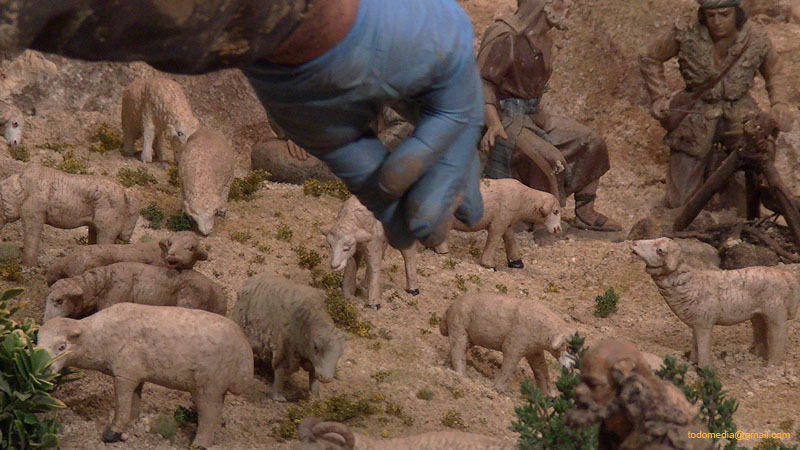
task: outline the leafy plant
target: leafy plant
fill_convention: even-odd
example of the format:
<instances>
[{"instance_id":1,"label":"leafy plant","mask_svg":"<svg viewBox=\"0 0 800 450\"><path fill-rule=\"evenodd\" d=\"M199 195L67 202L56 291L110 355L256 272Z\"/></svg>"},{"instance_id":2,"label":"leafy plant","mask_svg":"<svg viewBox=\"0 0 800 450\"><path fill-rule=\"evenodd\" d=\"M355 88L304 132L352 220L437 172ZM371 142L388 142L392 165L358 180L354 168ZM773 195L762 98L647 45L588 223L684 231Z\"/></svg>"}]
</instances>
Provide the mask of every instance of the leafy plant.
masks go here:
<instances>
[{"instance_id":1,"label":"leafy plant","mask_svg":"<svg viewBox=\"0 0 800 450\"><path fill-rule=\"evenodd\" d=\"M161 228L165 217L163 211L154 203L147 207L142 209L140 213L142 217L143 217L149 221L149 228L156 230Z\"/></svg>"},{"instance_id":2,"label":"leafy plant","mask_svg":"<svg viewBox=\"0 0 800 450\"><path fill-rule=\"evenodd\" d=\"M447 410L441 420L442 425L446 427L451 428L462 430L466 429L463 419L460 413L456 411L452 410Z\"/></svg>"},{"instance_id":3,"label":"leafy plant","mask_svg":"<svg viewBox=\"0 0 800 450\"><path fill-rule=\"evenodd\" d=\"M124 168L119 169L116 178L122 184L127 187L131 187L134 185L139 185L146 186L152 184L156 184L157 182L156 178L144 167L140 167L136 169Z\"/></svg>"},{"instance_id":4,"label":"leafy plant","mask_svg":"<svg viewBox=\"0 0 800 450\"><path fill-rule=\"evenodd\" d=\"M169 184L175 187L180 187L181 181L179 174L178 168L173 166L167 170L168 180Z\"/></svg>"},{"instance_id":5,"label":"leafy plant","mask_svg":"<svg viewBox=\"0 0 800 450\"><path fill-rule=\"evenodd\" d=\"M19 145L9 148L10 155L16 160L24 162L28 162L30 159L30 151L27 146L23 144L19 144Z\"/></svg>"},{"instance_id":6,"label":"leafy plant","mask_svg":"<svg viewBox=\"0 0 800 450\"><path fill-rule=\"evenodd\" d=\"M574 405L574 392L580 381L576 372L579 370L580 360L587 349L584 345L585 339L577 333L568 340L570 352L576 361L572 368L562 368L555 385L559 393L557 397L549 397L528 380L524 380L521 385L521 393L526 404L514 408L518 420L512 423L510 429L521 434L517 446L526 449L559 449L592 450L598 447L599 424L583 428L571 428L565 424L566 411Z\"/></svg>"},{"instance_id":7,"label":"leafy plant","mask_svg":"<svg viewBox=\"0 0 800 450\"><path fill-rule=\"evenodd\" d=\"M176 409L173 415L174 419L180 424L198 423L198 414L197 410L193 407L187 408L183 406L179 405Z\"/></svg>"},{"instance_id":8,"label":"leafy plant","mask_svg":"<svg viewBox=\"0 0 800 450\"><path fill-rule=\"evenodd\" d=\"M307 179L303 185L303 191L304 195L310 195L318 197L324 194L332 196L341 200L345 200L349 198L351 194L344 183L340 180L330 181L320 181L316 179Z\"/></svg>"},{"instance_id":9,"label":"leafy plant","mask_svg":"<svg viewBox=\"0 0 800 450\"><path fill-rule=\"evenodd\" d=\"M252 234L248 232L244 231L234 231L230 233L230 237L232 240L243 244L252 238Z\"/></svg>"},{"instance_id":10,"label":"leafy plant","mask_svg":"<svg viewBox=\"0 0 800 450\"><path fill-rule=\"evenodd\" d=\"M302 402L296 406L289 406L286 419L275 430L278 437L285 439L297 439L296 429L298 424L306 417L318 417L325 421L347 422L355 419L369 416L374 414L378 411L367 398L358 398L342 394L325 399L311 402Z\"/></svg>"},{"instance_id":11,"label":"leafy plant","mask_svg":"<svg viewBox=\"0 0 800 450\"><path fill-rule=\"evenodd\" d=\"M325 303L326 309L330 315L336 326L360 337L373 337L371 330L373 325L366 321L362 321L359 316L359 309L352 303L346 299L340 289L336 288L327 288L326 291Z\"/></svg>"},{"instance_id":12,"label":"leafy plant","mask_svg":"<svg viewBox=\"0 0 800 450\"><path fill-rule=\"evenodd\" d=\"M22 276L20 272L20 263L16 260L9 260L4 262L0 263L0 278L6 281L13 282L20 282L23 280Z\"/></svg>"},{"instance_id":13,"label":"leafy plant","mask_svg":"<svg viewBox=\"0 0 800 450\"><path fill-rule=\"evenodd\" d=\"M58 446L59 442L57 434L60 426L53 411L67 407L64 403L50 396L62 376L50 372L49 367L52 361L48 352L35 346L35 337L38 327L30 317L18 323L10 318L18 311L19 306L9 308L7 304L9 300L23 293L25 289L18 288L5 291L0 298L0 448L6 449L45 448L53 448Z\"/></svg>"},{"instance_id":14,"label":"leafy plant","mask_svg":"<svg viewBox=\"0 0 800 450\"><path fill-rule=\"evenodd\" d=\"M61 163L57 163L52 159L50 158L43 160L42 165L58 169L67 173L76 174L82 174L84 175L89 174L88 165L88 160L84 158L76 158L72 150L70 150L63 154Z\"/></svg>"},{"instance_id":15,"label":"leafy plant","mask_svg":"<svg viewBox=\"0 0 800 450\"><path fill-rule=\"evenodd\" d=\"M167 222L167 228L174 232L181 231L192 230L192 224L190 219L185 213L181 212L181 213L170 216Z\"/></svg>"},{"instance_id":16,"label":"leafy plant","mask_svg":"<svg viewBox=\"0 0 800 450\"><path fill-rule=\"evenodd\" d=\"M107 123L101 123L89 138L90 145L89 150L97 153L104 154L109 151L119 149L122 147L122 140L119 132L112 128Z\"/></svg>"},{"instance_id":17,"label":"leafy plant","mask_svg":"<svg viewBox=\"0 0 800 450\"><path fill-rule=\"evenodd\" d=\"M278 226L276 233L276 237L277 239L285 242L289 242L293 235L293 230L288 225L282 224Z\"/></svg>"},{"instance_id":18,"label":"leafy plant","mask_svg":"<svg viewBox=\"0 0 800 450\"><path fill-rule=\"evenodd\" d=\"M619 299L613 288L610 288L606 290L604 294L595 298L595 306L594 315L597 317L604 318L617 311L617 304Z\"/></svg>"},{"instance_id":19,"label":"leafy plant","mask_svg":"<svg viewBox=\"0 0 800 450\"><path fill-rule=\"evenodd\" d=\"M270 176L269 172L259 169L250 172L245 178L235 178L231 185L228 198L229 201L249 201L255 198L255 194L261 187L264 181Z\"/></svg>"},{"instance_id":20,"label":"leafy plant","mask_svg":"<svg viewBox=\"0 0 800 450\"><path fill-rule=\"evenodd\" d=\"M302 268L308 269L310 270L316 267L321 261L321 257L316 251L312 250L307 250L304 245L293 246L292 249L298 257L298 265Z\"/></svg>"}]
</instances>

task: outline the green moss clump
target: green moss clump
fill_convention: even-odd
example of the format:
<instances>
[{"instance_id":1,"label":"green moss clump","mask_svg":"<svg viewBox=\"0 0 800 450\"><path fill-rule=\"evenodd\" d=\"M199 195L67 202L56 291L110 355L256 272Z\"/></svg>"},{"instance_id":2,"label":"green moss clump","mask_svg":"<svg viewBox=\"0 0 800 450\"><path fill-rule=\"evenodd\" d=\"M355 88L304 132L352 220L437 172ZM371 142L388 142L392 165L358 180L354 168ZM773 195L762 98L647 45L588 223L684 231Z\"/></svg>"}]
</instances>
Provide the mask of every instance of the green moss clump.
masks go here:
<instances>
[{"instance_id":1,"label":"green moss clump","mask_svg":"<svg viewBox=\"0 0 800 450\"><path fill-rule=\"evenodd\" d=\"M140 211L141 216L148 220L150 228L156 230L162 227L165 215L161 209L154 203L148 206Z\"/></svg>"},{"instance_id":2,"label":"green moss clump","mask_svg":"<svg viewBox=\"0 0 800 450\"><path fill-rule=\"evenodd\" d=\"M452 410L447 410L441 420L442 425L446 427L455 429L462 430L466 429L463 419L460 413L456 411Z\"/></svg>"},{"instance_id":3,"label":"green moss clump","mask_svg":"<svg viewBox=\"0 0 800 450\"><path fill-rule=\"evenodd\" d=\"M251 233L242 231L235 231L230 233L230 237L232 240L243 244L252 238L252 237Z\"/></svg>"},{"instance_id":4,"label":"green moss clump","mask_svg":"<svg viewBox=\"0 0 800 450\"><path fill-rule=\"evenodd\" d=\"M0 264L0 278L6 281L11 282L18 283L24 281L20 272L20 265L18 261L14 260L10 260L4 262Z\"/></svg>"},{"instance_id":5,"label":"green moss clump","mask_svg":"<svg viewBox=\"0 0 800 450\"><path fill-rule=\"evenodd\" d=\"M317 197L321 196L322 194L326 194L342 200L345 200L349 198L351 194L344 183L340 180L330 181L325 181L323 182L316 179L307 179L303 185L303 191L304 195L311 195Z\"/></svg>"},{"instance_id":6,"label":"green moss clump","mask_svg":"<svg viewBox=\"0 0 800 450\"><path fill-rule=\"evenodd\" d=\"M229 201L249 201L255 198L255 194L261 187L263 183L270 175L267 171L259 169L250 172L245 178L236 178L231 185L228 198Z\"/></svg>"},{"instance_id":7,"label":"green moss clump","mask_svg":"<svg viewBox=\"0 0 800 450\"><path fill-rule=\"evenodd\" d=\"M463 292L467 292L467 287L465 282L465 278L461 275L460 274L456 274L453 281L454 286L459 290Z\"/></svg>"},{"instance_id":8,"label":"green moss clump","mask_svg":"<svg viewBox=\"0 0 800 450\"><path fill-rule=\"evenodd\" d=\"M316 270L312 270L312 280L310 284L313 287L327 290L330 289L337 289L341 288L343 279L343 273L325 273L318 269Z\"/></svg>"},{"instance_id":9,"label":"green moss clump","mask_svg":"<svg viewBox=\"0 0 800 450\"><path fill-rule=\"evenodd\" d=\"M179 174L178 168L173 166L167 170L168 179L168 183L172 186L176 187L180 187L181 181Z\"/></svg>"},{"instance_id":10,"label":"green moss clump","mask_svg":"<svg viewBox=\"0 0 800 450\"><path fill-rule=\"evenodd\" d=\"M120 133L115 130L105 123L101 123L89 138L90 145L89 150L97 153L104 154L112 150L122 149L122 139Z\"/></svg>"},{"instance_id":11,"label":"green moss clump","mask_svg":"<svg viewBox=\"0 0 800 450\"><path fill-rule=\"evenodd\" d=\"M337 327L356 335L360 337L373 337L371 330L373 325L368 322L360 320L358 308L352 303L347 300L339 289L335 288L329 288L326 293L325 304L327 310Z\"/></svg>"},{"instance_id":12,"label":"green moss clump","mask_svg":"<svg viewBox=\"0 0 800 450\"><path fill-rule=\"evenodd\" d=\"M276 427L275 432L278 437L287 440L297 439L297 425L304 419L308 417L318 417L325 421L333 421L346 423L355 419L367 417L376 413L377 409L365 398L350 397L346 393L325 399L311 402L302 402L296 406L289 406L286 419Z\"/></svg>"},{"instance_id":13,"label":"green moss clump","mask_svg":"<svg viewBox=\"0 0 800 450\"><path fill-rule=\"evenodd\" d=\"M276 238L281 241L288 242L290 241L293 235L293 230L288 225L282 224L278 226L276 233Z\"/></svg>"},{"instance_id":14,"label":"green moss clump","mask_svg":"<svg viewBox=\"0 0 800 450\"><path fill-rule=\"evenodd\" d=\"M604 294L595 298L595 309L593 314L597 317L604 318L617 311L617 304L619 299L613 288L608 288Z\"/></svg>"},{"instance_id":15,"label":"green moss clump","mask_svg":"<svg viewBox=\"0 0 800 450\"><path fill-rule=\"evenodd\" d=\"M384 370L379 370L369 376L372 378L379 384L385 381L390 375L390 371Z\"/></svg>"},{"instance_id":16,"label":"green moss clump","mask_svg":"<svg viewBox=\"0 0 800 450\"><path fill-rule=\"evenodd\" d=\"M70 150L63 155L61 163L55 163L55 161L50 158L43 161L43 165L55 168L64 172L74 174L82 174L84 175L89 174L88 165L88 160L84 158L75 158L73 151Z\"/></svg>"},{"instance_id":17,"label":"green moss clump","mask_svg":"<svg viewBox=\"0 0 800 450\"><path fill-rule=\"evenodd\" d=\"M117 180L123 185L127 187L131 187L134 185L139 185L146 186L152 184L156 184L157 181L155 177L149 173L147 169L143 167L136 168L138 169L121 168L116 175Z\"/></svg>"},{"instance_id":18,"label":"green moss clump","mask_svg":"<svg viewBox=\"0 0 800 450\"><path fill-rule=\"evenodd\" d=\"M166 439L171 439L177 434L177 421L173 417L161 414L153 418L149 430L150 433L159 435Z\"/></svg>"},{"instance_id":19,"label":"green moss clump","mask_svg":"<svg viewBox=\"0 0 800 450\"><path fill-rule=\"evenodd\" d=\"M179 405L176 409L173 415L174 419L178 423L183 425L191 423L198 423L198 414L197 410L193 407L188 408Z\"/></svg>"},{"instance_id":20,"label":"green moss clump","mask_svg":"<svg viewBox=\"0 0 800 450\"><path fill-rule=\"evenodd\" d=\"M185 213L181 212L181 213L170 216L167 221L167 228L174 232L181 231L192 230L192 224L190 219Z\"/></svg>"},{"instance_id":21,"label":"green moss clump","mask_svg":"<svg viewBox=\"0 0 800 450\"><path fill-rule=\"evenodd\" d=\"M429 318L429 324L431 327L435 327L439 325L441 318L434 312L432 312Z\"/></svg>"},{"instance_id":22,"label":"green moss clump","mask_svg":"<svg viewBox=\"0 0 800 450\"><path fill-rule=\"evenodd\" d=\"M423 400L428 401L432 400L434 398L434 394L432 390L431 389L427 387L423 387L416 393L416 397L419 399Z\"/></svg>"},{"instance_id":23,"label":"green moss clump","mask_svg":"<svg viewBox=\"0 0 800 450\"><path fill-rule=\"evenodd\" d=\"M496 284L495 289L496 287L497 291L503 294L507 294L508 293L508 289L506 285L502 284Z\"/></svg>"},{"instance_id":24,"label":"green moss clump","mask_svg":"<svg viewBox=\"0 0 800 450\"><path fill-rule=\"evenodd\" d=\"M19 144L19 145L9 148L10 155L16 160L24 162L30 161L30 152L27 146L23 144Z\"/></svg>"},{"instance_id":25,"label":"green moss clump","mask_svg":"<svg viewBox=\"0 0 800 450\"><path fill-rule=\"evenodd\" d=\"M797 445L791 446L786 445L781 442L781 440L773 437L760 440L758 444L752 450L797 450L798 446ZM746 448L744 447L737 447L737 450Z\"/></svg>"},{"instance_id":26,"label":"green moss clump","mask_svg":"<svg viewBox=\"0 0 800 450\"><path fill-rule=\"evenodd\" d=\"M316 251L312 250L308 250L302 245L291 247L298 257L298 263L299 267L311 270L315 268L321 261L321 257Z\"/></svg>"},{"instance_id":27,"label":"green moss clump","mask_svg":"<svg viewBox=\"0 0 800 450\"><path fill-rule=\"evenodd\" d=\"M70 144L66 144L61 142L52 143L48 141L37 148L50 150L55 151L60 153L68 149L74 148L74 146Z\"/></svg>"}]
</instances>

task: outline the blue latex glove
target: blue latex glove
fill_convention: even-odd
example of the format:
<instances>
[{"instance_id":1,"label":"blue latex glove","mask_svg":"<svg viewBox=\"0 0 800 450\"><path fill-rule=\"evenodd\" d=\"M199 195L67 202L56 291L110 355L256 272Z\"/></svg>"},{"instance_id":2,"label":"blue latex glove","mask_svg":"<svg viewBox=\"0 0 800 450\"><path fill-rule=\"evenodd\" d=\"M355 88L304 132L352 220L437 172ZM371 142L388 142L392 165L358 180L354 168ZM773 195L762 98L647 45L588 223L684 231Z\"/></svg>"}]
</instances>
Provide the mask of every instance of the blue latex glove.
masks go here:
<instances>
[{"instance_id":1,"label":"blue latex glove","mask_svg":"<svg viewBox=\"0 0 800 450\"><path fill-rule=\"evenodd\" d=\"M406 248L416 239L429 246L443 241L451 214L468 224L475 224L483 214L479 190L479 161L476 147L483 118L483 104L480 80L473 54L473 32L468 18L454 0L361 0L356 21L347 36L333 48L318 58L299 66L283 66L259 63L247 67L244 71L270 116L291 139L327 164L330 168L383 224L391 246ZM387 102L418 112L415 132L390 155L369 129L369 124Z\"/></svg>"}]
</instances>

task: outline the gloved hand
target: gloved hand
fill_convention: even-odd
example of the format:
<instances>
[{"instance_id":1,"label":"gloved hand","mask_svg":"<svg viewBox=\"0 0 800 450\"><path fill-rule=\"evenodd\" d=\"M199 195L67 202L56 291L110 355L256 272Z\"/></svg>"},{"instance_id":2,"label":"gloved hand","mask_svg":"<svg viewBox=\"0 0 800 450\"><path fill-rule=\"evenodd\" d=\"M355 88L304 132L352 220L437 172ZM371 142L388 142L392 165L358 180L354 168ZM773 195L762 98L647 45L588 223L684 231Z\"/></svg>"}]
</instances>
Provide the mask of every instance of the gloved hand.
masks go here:
<instances>
[{"instance_id":1,"label":"gloved hand","mask_svg":"<svg viewBox=\"0 0 800 450\"><path fill-rule=\"evenodd\" d=\"M469 19L453 0L408 0L401 2L390 0L361 0L356 21L347 36L332 49L309 63L291 67L260 63L247 67L244 71L271 117L293 141L324 162L383 224L389 243L396 248L407 248L417 239L429 247L444 241L452 214L469 225L476 223L483 214L479 189L479 162L477 143L483 118L482 88L473 53L473 36ZM414 133L389 154L368 128L385 103L412 105L419 115Z\"/></svg>"}]
</instances>

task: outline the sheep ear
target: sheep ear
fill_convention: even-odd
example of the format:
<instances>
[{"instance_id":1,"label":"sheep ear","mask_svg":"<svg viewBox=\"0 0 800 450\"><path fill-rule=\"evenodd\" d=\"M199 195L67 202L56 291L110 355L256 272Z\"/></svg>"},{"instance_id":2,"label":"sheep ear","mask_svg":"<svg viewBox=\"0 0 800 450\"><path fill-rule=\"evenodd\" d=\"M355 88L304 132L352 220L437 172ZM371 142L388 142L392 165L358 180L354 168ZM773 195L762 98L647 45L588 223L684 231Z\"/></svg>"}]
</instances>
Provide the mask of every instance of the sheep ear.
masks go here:
<instances>
[{"instance_id":1,"label":"sheep ear","mask_svg":"<svg viewBox=\"0 0 800 450\"><path fill-rule=\"evenodd\" d=\"M542 217L546 217L549 214L554 210L556 204L556 200L555 197L551 197L539 208L539 212Z\"/></svg>"},{"instance_id":2,"label":"sheep ear","mask_svg":"<svg viewBox=\"0 0 800 450\"><path fill-rule=\"evenodd\" d=\"M355 232L354 237L357 242L363 242L368 241L372 238L372 234L362 229L359 229Z\"/></svg>"},{"instance_id":3,"label":"sheep ear","mask_svg":"<svg viewBox=\"0 0 800 450\"><path fill-rule=\"evenodd\" d=\"M668 250L664 258L665 264L668 271L671 272L675 271L678 267L680 256L679 251L673 250Z\"/></svg>"},{"instance_id":4,"label":"sheep ear","mask_svg":"<svg viewBox=\"0 0 800 450\"><path fill-rule=\"evenodd\" d=\"M206 250L202 248L198 247L196 247L195 254L196 259L199 261L204 261L208 260L208 254Z\"/></svg>"},{"instance_id":5,"label":"sheep ear","mask_svg":"<svg viewBox=\"0 0 800 450\"><path fill-rule=\"evenodd\" d=\"M70 340L74 340L78 339L81 335L83 331L79 328L72 328L68 330L66 334L68 339Z\"/></svg>"}]
</instances>

